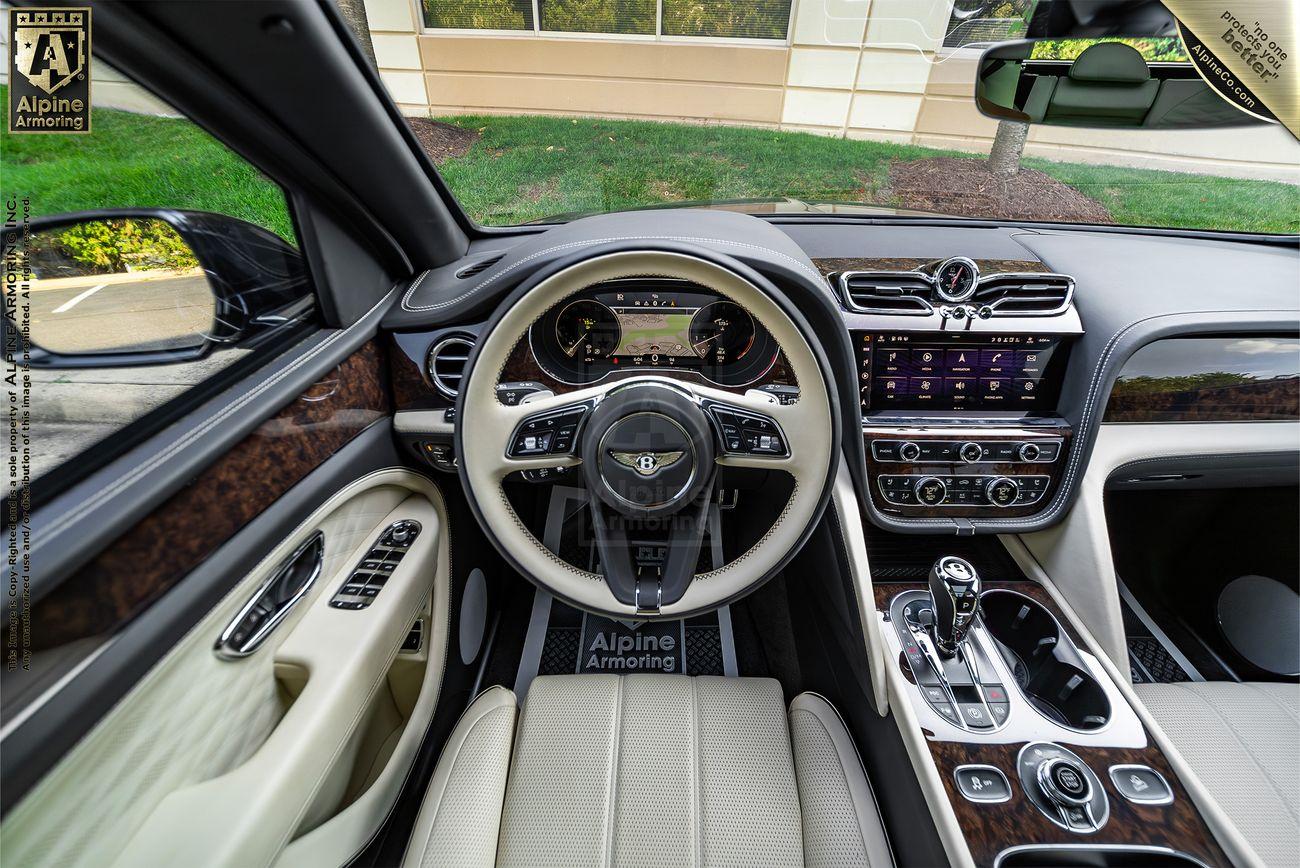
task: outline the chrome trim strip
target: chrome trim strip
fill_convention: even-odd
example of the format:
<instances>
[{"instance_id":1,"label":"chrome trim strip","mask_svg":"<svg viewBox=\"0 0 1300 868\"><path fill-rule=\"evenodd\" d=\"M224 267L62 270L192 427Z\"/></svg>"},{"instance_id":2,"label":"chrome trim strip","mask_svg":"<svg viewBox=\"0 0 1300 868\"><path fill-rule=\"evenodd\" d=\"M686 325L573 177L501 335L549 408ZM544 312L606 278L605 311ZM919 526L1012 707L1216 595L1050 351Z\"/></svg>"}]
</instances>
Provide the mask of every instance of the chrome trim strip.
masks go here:
<instances>
[{"instance_id":1,"label":"chrome trim strip","mask_svg":"<svg viewBox=\"0 0 1300 868\"><path fill-rule=\"evenodd\" d=\"M1083 844L1082 844L1032 844L1015 846L999 852L993 864L993 868L1001 868L1005 860L1011 856L1023 852L1037 852L1057 850L1076 850L1082 853L1101 851L1108 852L1128 852L1142 854L1153 854L1170 855L1188 860L1189 864L1205 868L1210 868L1205 863L1185 852L1168 847L1152 845Z\"/></svg>"}]
</instances>

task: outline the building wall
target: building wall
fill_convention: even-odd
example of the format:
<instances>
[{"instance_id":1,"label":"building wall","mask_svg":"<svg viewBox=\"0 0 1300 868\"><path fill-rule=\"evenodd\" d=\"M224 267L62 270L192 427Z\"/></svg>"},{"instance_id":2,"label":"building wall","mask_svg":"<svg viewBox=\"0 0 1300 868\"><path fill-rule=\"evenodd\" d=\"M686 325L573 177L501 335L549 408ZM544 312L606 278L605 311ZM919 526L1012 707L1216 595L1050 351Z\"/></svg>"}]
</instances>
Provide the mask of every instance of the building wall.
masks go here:
<instances>
[{"instance_id":1,"label":"building wall","mask_svg":"<svg viewBox=\"0 0 1300 868\"><path fill-rule=\"evenodd\" d=\"M364 0L381 76L394 100L406 114L564 114L749 125L986 153L998 124L978 113L970 94L979 51L942 49L952 0L795 0L788 41L716 41L637 38L445 33L423 30L418 0ZM1295 139L1280 126L1180 131L1102 130L1033 126L1025 153L1050 159L1300 182ZM170 108L99 60L92 65L93 105L153 114L174 114Z\"/></svg>"},{"instance_id":2,"label":"building wall","mask_svg":"<svg viewBox=\"0 0 1300 868\"><path fill-rule=\"evenodd\" d=\"M970 95L979 51L942 48L952 0L794 0L789 38L785 42L721 41L425 31L417 0L365 0L382 79L406 114L562 114L749 125L986 153L998 123L979 114ZM1034 126L1025 153L1043 158L1300 182L1295 140L1281 127L1254 127L1215 131L1116 131Z\"/></svg>"}]
</instances>

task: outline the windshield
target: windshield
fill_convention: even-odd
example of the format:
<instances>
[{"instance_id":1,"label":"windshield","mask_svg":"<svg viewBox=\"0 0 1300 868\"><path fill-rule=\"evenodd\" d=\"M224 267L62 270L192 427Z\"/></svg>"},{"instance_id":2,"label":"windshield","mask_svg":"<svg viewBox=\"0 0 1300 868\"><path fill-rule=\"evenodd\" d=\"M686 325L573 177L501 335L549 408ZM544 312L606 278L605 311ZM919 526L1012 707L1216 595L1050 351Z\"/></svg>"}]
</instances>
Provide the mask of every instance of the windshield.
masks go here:
<instances>
[{"instance_id":1,"label":"windshield","mask_svg":"<svg viewBox=\"0 0 1300 868\"><path fill-rule=\"evenodd\" d=\"M423 0L409 52L399 58L397 36L375 35L380 71L417 137L470 217L486 226L569 219L584 214L677 204L757 212L912 214L1283 233L1300 232L1300 144L1282 125L1263 123L1219 129L1117 129L1032 125L982 115L973 97L983 49L1028 35L1044 5L1026 0L889 0L792 3L788 0ZM1121 40L1139 51L1157 79L1191 67L1177 33ZM1073 61L1088 47L1116 36L1037 42L1030 61Z\"/></svg>"}]
</instances>

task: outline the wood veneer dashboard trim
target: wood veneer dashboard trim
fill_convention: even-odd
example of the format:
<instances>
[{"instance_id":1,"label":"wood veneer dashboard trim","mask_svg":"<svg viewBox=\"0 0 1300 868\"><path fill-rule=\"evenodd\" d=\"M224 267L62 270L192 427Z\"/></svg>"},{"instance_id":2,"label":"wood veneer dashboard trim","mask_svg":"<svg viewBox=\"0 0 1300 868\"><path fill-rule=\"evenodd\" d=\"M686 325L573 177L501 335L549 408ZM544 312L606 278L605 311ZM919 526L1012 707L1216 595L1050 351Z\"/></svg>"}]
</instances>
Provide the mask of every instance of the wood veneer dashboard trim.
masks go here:
<instances>
[{"instance_id":1,"label":"wood veneer dashboard trim","mask_svg":"<svg viewBox=\"0 0 1300 868\"><path fill-rule=\"evenodd\" d=\"M1165 847L1186 853L1209 865L1230 864L1177 774L1144 725L1146 748L1116 748L1077 744L1063 738L1056 741L1085 760L1103 783L1110 805L1111 816L1103 828L1090 836L1069 832L1049 821L1024 795L1016 769L1017 753L1028 742L1020 741L1004 744L963 742L940 740L924 729L925 742L975 865L993 865L999 853L1013 847L1027 844L1116 845ZM1147 765L1163 775L1175 794L1173 803L1162 806L1135 805L1122 797L1115 789L1108 772L1111 766L1125 764ZM969 803L956 789L955 771L959 766L971 764L993 765L1003 771L1011 785L1012 799L1001 803ZM1088 647L1048 592L1035 581L985 581L984 588L1013 590L1035 600L1047 608L1080 647ZM872 585L876 606L883 614L894 597L903 591L924 589L923 584L891 582ZM907 671L900 660L889 660L886 664L901 667L907 679Z\"/></svg>"}]
</instances>

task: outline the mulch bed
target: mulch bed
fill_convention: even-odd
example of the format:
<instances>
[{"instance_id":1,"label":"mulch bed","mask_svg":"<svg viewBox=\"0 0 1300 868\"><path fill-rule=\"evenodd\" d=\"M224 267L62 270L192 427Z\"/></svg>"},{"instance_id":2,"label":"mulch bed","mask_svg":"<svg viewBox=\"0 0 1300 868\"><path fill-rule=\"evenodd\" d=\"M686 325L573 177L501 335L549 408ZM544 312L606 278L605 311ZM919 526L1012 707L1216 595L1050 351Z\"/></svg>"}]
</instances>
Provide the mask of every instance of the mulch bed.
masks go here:
<instances>
[{"instance_id":1,"label":"mulch bed","mask_svg":"<svg viewBox=\"0 0 1300 868\"><path fill-rule=\"evenodd\" d=\"M1094 224L1115 222L1109 212L1102 204L1071 187L1039 171L1022 167L1016 175L1006 178L993 175L984 160L941 157L892 164L890 172L890 190L899 207L962 216L991 219L1060 221Z\"/></svg>"},{"instance_id":2,"label":"mulch bed","mask_svg":"<svg viewBox=\"0 0 1300 868\"><path fill-rule=\"evenodd\" d=\"M478 131L419 117L407 117L407 122L429 157L437 164L465 155L480 138Z\"/></svg>"}]
</instances>

